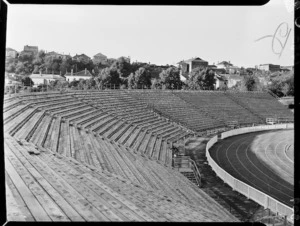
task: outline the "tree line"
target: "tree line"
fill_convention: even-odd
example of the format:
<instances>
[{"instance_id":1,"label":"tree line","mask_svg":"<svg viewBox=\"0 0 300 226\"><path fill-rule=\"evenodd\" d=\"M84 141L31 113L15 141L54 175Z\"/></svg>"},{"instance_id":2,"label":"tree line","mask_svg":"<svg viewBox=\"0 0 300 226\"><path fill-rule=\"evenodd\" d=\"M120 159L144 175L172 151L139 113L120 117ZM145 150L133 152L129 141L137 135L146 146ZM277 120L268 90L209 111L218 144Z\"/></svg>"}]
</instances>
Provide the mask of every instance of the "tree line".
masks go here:
<instances>
[{"instance_id":1,"label":"tree line","mask_svg":"<svg viewBox=\"0 0 300 226\"><path fill-rule=\"evenodd\" d=\"M91 60L87 61L81 60L73 60L71 56L59 57L48 56L42 49L35 55L22 55L15 59L10 58L6 59L6 71L20 75L19 78L25 85L32 85L33 83L28 76L32 73L39 73L40 70L43 73L51 73L63 75L73 69L74 73L85 69L89 70L92 75L92 79L66 82L54 81L49 84L51 88L99 89L109 88L132 89L181 89L204 90L215 90L216 76L214 70L202 67L194 68L189 75L188 79L184 83L180 78L180 72L177 67L170 65L159 66L154 64L138 62L131 62L123 56L117 59L110 59L104 63L95 63ZM253 71L246 69L241 76L241 82L230 88L230 90L249 91L258 91L269 90L278 96L294 95L294 72L281 72L276 73L264 72L259 70ZM258 77L266 77L269 83L266 86L259 81ZM222 90L227 90L229 89L226 85L218 88Z\"/></svg>"}]
</instances>

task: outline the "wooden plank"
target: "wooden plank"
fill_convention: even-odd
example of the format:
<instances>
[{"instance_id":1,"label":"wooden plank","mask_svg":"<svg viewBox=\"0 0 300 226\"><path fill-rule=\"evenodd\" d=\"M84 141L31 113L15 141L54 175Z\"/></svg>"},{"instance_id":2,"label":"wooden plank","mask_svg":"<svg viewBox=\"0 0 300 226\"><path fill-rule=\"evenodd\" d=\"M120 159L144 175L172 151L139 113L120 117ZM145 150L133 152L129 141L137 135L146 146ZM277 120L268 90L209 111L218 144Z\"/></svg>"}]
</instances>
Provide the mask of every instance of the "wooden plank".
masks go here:
<instances>
[{"instance_id":1,"label":"wooden plank","mask_svg":"<svg viewBox=\"0 0 300 226\"><path fill-rule=\"evenodd\" d=\"M31 174L45 190L62 210L71 221L84 221L84 220L73 208L64 198L60 193L56 191L56 190L44 177L34 166L38 164L40 164L39 163L38 159L33 159L31 158L27 155L25 155L21 152L23 154L22 158L19 154L19 158L27 168ZM26 160L30 162L32 166L27 163L27 165L24 164L26 164Z\"/></svg>"},{"instance_id":2,"label":"wooden plank","mask_svg":"<svg viewBox=\"0 0 300 226\"><path fill-rule=\"evenodd\" d=\"M51 118L51 124L48 132L47 135L44 145L45 148L51 149L50 145L51 143L51 137L53 132L55 121L55 120L52 116Z\"/></svg>"},{"instance_id":3,"label":"wooden plank","mask_svg":"<svg viewBox=\"0 0 300 226\"><path fill-rule=\"evenodd\" d=\"M10 133L16 126L17 128L17 125L23 121L25 117L31 114L36 110L32 108L29 108L27 109L18 115L18 116L8 123L4 125L4 131L8 133Z\"/></svg>"},{"instance_id":4,"label":"wooden plank","mask_svg":"<svg viewBox=\"0 0 300 226\"><path fill-rule=\"evenodd\" d=\"M89 128L96 127L99 122L101 124L104 120L104 122L112 118L111 117L111 116L105 113L101 112L101 113L96 115L92 117L87 118L87 119L82 122L80 122L77 124L84 126L82 127Z\"/></svg>"},{"instance_id":5,"label":"wooden plank","mask_svg":"<svg viewBox=\"0 0 300 226\"><path fill-rule=\"evenodd\" d=\"M38 123L39 119L39 118L43 116L44 112L40 111L42 112L37 112L34 117L30 118L24 125L14 136L15 137L16 137L20 139L25 139L29 133L34 127L37 121Z\"/></svg>"},{"instance_id":6,"label":"wooden plank","mask_svg":"<svg viewBox=\"0 0 300 226\"><path fill-rule=\"evenodd\" d=\"M120 137L118 141L119 143L124 145L132 134L133 132L136 128L136 126L134 125L129 124L131 125L129 129Z\"/></svg>"},{"instance_id":7,"label":"wooden plank","mask_svg":"<svg viewBox=\"0 0 300 226\"><path fill-rule=\"evenodd\" d=\"M77 150L78 152L77 156L80 157L75 159L78 160L83 163L88 163L88 162L85 151L84 152L84 147L82 147L81 136L80 137L80 132L79 130L75 128L75 135L75 139L74 139L78 148Z\"/></svg>"},{"instance_id":8,"label":"wooden plank","mask_svg":"<svg viewBox=\"0 0 300 226\"><path fill-rule=\"evenodd\" d=\"M24 201L23 200L20 194L11 180L7 172L5 170L5 181L11 192L13 197L15 200L26 221L33 221L35 220L28 208Z\"/></svg>"},{"instance_id":9,"label":"wooden plank","mask_svg":"<svg viewBox=\"0 0 300 226\"><path fill-rule=\"evenodd\" d=\"M128 124L127 124L112 136L110 139L115 141L118 142L119 142L120 138L124 135L124 133L128 131L132 126L129 122Z\"/></svg>"},{"instance_id":10,"label":"wooden plank","mask_svg":"<svg viewBox=\"0 0 300 226\"><path fill-rule=\"evenodd\" d=\"M167 142L165 141L163 141L162 144L159 155L159 159L157 159L163 163L165 162L166 154Z\"/></svg>"},{"instance_id":11,"label":"wooden plank","mask_svg":"<svg viewBox=\"0 0 300 226\"><path fill-rule=\"evenodd\" d=\"M111 152L107 146L106 141L101 139L100 137L97 137L100 145L103 147L102 150L103 153L107 158L115 173L122 176L126 178L126 174L125 176L123 170L120 166L117 160L113 154Z\"/></svg>"},{"instance_id":12,"label":"wooden plank","mask_svg":"<svg viewBox=\"0 0 300 226\"><path fill-rule=\"evenodd\" d=\"M136 181L136 179L133 175L129 168L122 157L120 156L118 151L117 151L115 146L110 143L111 142L106 141L106 145L109 149L110 151L117 161L121 168L125 179L126 177L132 181Z\"/></svg>"},{"instance_id":13,"label":"wooden plank","mask_svg":"<svg viewBox=\"0 0 300 226\"><path fill-rule=\"evenodd\" d=\"M42 146L42 143L43 145L45 139L46 139L47 134L46 133L48 129L50 121L51 121L51 117L46 115L44 118L45 119L42 125L42 127L40 131L40 136L39 134L37 141L36 139L36 144Z\"/></svg>"},{"instance_id":14,"label":"wooden plank","mask_svg":"<svg viewBox=\"0 0 300 226\"><path fill-rule=\"evenodd\" d=\"M141 128L136 128L132 134L131 135L129 139L127 140L126 144L129 148L130 147L140 134L141 130Z\"/></svg>"},{"instance_id":15,"label":"wooden plank","mask_svg":"<svg viewBox=\"0 0 300 226\"><path fill-rule=\"evenodd\" d=\"M61 155L66 156L65 149L65 144L66 146L65 142L66 138L65 129L65 124L66 123L62 122L60 128L60 130L58 140L58 144L57 153L59 153Z\"/></svg>"},{"instance_id":16,"label":"wooden plank","mask_svg":"<svg viewBox=\"0 0 300 226\"><path fill-rule=\"evenodd\" d=\"M103 135L101 136L106 136L103 134L107 133L111 133L114 130L117 125L118 127L121 121L122 124L122 121L116 118L115 121L111 122L113 123L108 124L100 130L99 129L98 134Z\"/></svg>"},{"instance_id":17,"label":"wooden plank","mask_svg":"<svg viewBox=\"0 0 300 226\"><path fill-rule=\"evenodd\" d=\"M59 117L58 116L55 120L55 122L51 138L51 145L50 147L51 151L56 152L57 152L58 145L60 133L61 122L61 118Z\"/></svg>"},{"instance_id":18,"label":"wooden plank","mask_svg":"<svg viewBox=\"0 0 300 226\"><path fill-rule=\"evenodd\" d=\"M101 220L106 221L118 221L122 220L121 218L117 216L117 215L101 202L101 198L87 186L80 181L80 179L82 176L81 174L72 168L66 166L70 166L64 161L62 161L57 158L51 158L50 160L52 167L54 167L52 164L55 164L55 169L56 168L60 168L60 170L56 172L60 175L61 179L62 178L69 184L71 185L76 192L82 195L89 203L93 205L94 208L93 208L95 212L98 212L97 217L102 218Z\"/></svg>"},{"instance_id":19,"label":"wooden plank","mask_svg":"<svg viewBox=\"0 0 300 226\"><path fill-rule=\"evenodd\" d=\"M126 216L127 214L130 216L130 220L145 221L153 221L154 219L145 212L143 211L134 204L133 203L129 201L118 193L113 190L109 187L107 186L99 180L95 179L94 177L89 174L84 174L85 177L91 181L96 184L102 193L106 194L107 199L105 200L109 202L109 198L110 199L113 199L117 201L117 205L118 203L125 206L132 211L128 212L125 212ZM134 213L135 215L131 214ZM112 202L112 201L110 202L111 204Z\"/></svg>"},{"instance_id":20,"label":"wooden plank","mask_svg":"<svg viewBox=\"0 0 300 226\"><path fill-rule=\"evenodd\" d=\"M129 147L132 147L136 152L140 146L140 144L141 146L143 142L145 137L147 134L147 130L143 130L145 131L140 132L138 136L133 141Z\"/></svg>"},{"instance_id":21,"label":"wooden plank","mask_svg":"<svg viewBox=\"0 0 300 226\"><path fill-rule=\"evenodd\" d=\"M135 160L132 160L129 155L133 155L133 154L129 152L124 148L121 148L123 147L116 144L114 144L115 147L119 154L122 158L127 164L128 167L134 176L135 176L136 180L132 180L135 181L137 180L138 184L145 185L143 184L147 184L147 180L146 182L145 180L137 169L135 164Z\"/></svg>"},{"instance_id":22,"label":"wooden plank","mask_svg":"<svg viewBox=\"0 0 300 226\"><path fill-rule=\"evenodd\" d=\"M29 209L35 220L40 221L51 221L51 219L40 204L39 203L35 197L25 184L22 179L11 164L7 157L5 159L5 165L6 171L10 177L15 186Z\"/></svg>"},{"instance_id":23,"label":"wooden plank","mask_svg":"<svg viewBox=\"0 0 300 226\"><path fill-rule=\"evenodd\" d=\"M85 132L85 144L89 150L95 167L99 168L100 169L102 168L97 156L96 151L97 153L96 146L95 148L93 141L92 143L92 139L95 139L93 135L89 133L90 134L86 134Z\"/></svg>"},{"instance_id":24,"label":"wooden plank","mask_svg":"<svg viewBox=\"0 0 300 226\"><path fill-rule=\"evenodd\" d=\"M145 137L144 138L144 139L141 145L140 146L138 151L143 155L145 154L147 147L149 143L152 138L152 133L150 132L151 133L147 133Z\"/></svg>"},{"instance_id":25,"label":"wooden plank","mask_svg":"<svg viewBox=\"0 0 300 226\"><path fill-rule=\"evenodd\" d=\"M5 186L6 190L6 211L7 221L26 221L26 217L25 216L22 212L17 203L12 193L12 192L6 182Z\"/></svg>"},{"instance_id":26,"label":"wooden plank","mask_svg":"<svg viewBox=\"0 0 300 226\"><path fill-rule=\"evenodd\" d=\"M93 165L94 167L94 163L90 152L91 150L86 146L86 142L85 133L83 130L80 130L78 131L79 135L78 140L80 143L85 156L86 163L90 165Z\"/></svg>"},{"instance_id":27,"label":"wooden plank","mask_svg":"<svg viewBox=\"0 0 300 226\"><path fill-rule=\"evenodd\" d=\"M56 173L61 169L57 165L53 164L49 156L40 155L41 159L45 162L47 161L47 165L36 164L35 166L37 169L43 176L65 199L83 219L87 221L93 221L106 220L101 213L95 209L95 207L89 202L68 183L59 175Z\"/></svg>"},{"instance_id":28,"label":"wooden plank","mask_svg":"<svg viewBox=\"0 0 300 226\"><path fill-rule=\"evenodd\" d=\"M19 175L21 176L25 183L31 191L47 213L51 220L56 221L70 221L66 216L64 213L57 204L53 201L52 197L49 196L48 191L43 189L44 188L40 186L40 184L36 182L39 178L35 178L31 173L30 170L32 171L33 170L33 166L21 155L17 156L10 150L8 150L7 155L8 158L15 167L16 171L18 171ZM16 150L13 151L17 152ZM20 159L17 158L19 157Z\"/></svg>"},{"instance_id":29,"label":"wooden plank","mask_svg":"<svg viewBox=\"0 0 300 226\"><path fill-rule=\"evenodd\" d=\"M160 138L159 137L156 141L156 142L153 153L151 157L152 159L157 160L158 160L161 146L162 144L162 139Z\"/></svg>"},{"instance_id":30,"label":"wooden plank","mask_svg":"<svg viewBox=\"0 0 300 226\"><path fill-rule=\"evenodd\" d=\"M156 137L155 135L151 135L151 137L145 151L145 155L149 157L150 158L151 158L153 151L153 150L155 146L156 141Z\"/></svg>"}]
</instances>

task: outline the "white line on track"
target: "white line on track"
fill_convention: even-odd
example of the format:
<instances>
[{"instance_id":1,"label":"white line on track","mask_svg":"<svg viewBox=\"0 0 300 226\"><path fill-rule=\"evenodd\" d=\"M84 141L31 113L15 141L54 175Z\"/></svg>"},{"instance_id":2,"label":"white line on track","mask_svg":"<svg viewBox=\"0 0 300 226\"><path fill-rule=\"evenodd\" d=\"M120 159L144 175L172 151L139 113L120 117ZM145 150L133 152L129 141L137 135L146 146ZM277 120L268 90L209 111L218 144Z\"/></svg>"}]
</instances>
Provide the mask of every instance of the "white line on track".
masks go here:
<instances>
[{"instance_id":1,"label":"white line on track","mask_svg":"<svg viewBox=\"0 0 300 226\"><path fill-rule=\"evenodd\" d=\"M282 185L280 186L287 188L285 189L292 191L292 192L295 190L288 188L290 187L285 187L287 186L283 185L269 176L270 175L266 174L257 167L257 165L252 162L248 155L249 148L251 144L250 142L247 146L246 150L245 154L246 152L246 156L251 164L260 172L268 178L268 182L269 180L269 179L277 184ZM282 191L277 189L273 187L273 189L282 192L280 193L284 193ZM294 197L288 196L292 198ZM265 183L264 180L263 183Z\"/></svg>"},{"instance_id":2,"label":"white line on track","mask_svg":"<svg viewBox=\"0 0 300 226\"><path fill-rule=\"evenodd\" d=\"M286 140L279 142L275 147L275 149L274 149L276 157L280 160L279 161L283 163L290 171L289 172L287 171L283 168L281 169L283 170L291 176L293 176L289 173L292 171L293 171L293 167L291 167L291 165L286 163L286 162L282 160L283 159L279 157L277 153L278 148L277 150L277 148L280 143L283 143L287 141ZM285 148L281 149L278 150L284 152L285 152Z\"/></svg>"},{"instance_id":3,"label":"white line on track","mask_svg":"<svg viewBox=\"0 0 300 226\"><path fill-rule=\"evenodd\" d=\"M287 159L294 164L294 161L292 159L291 160L287 154L287 152L291 146L290 144L289 146L285 147L284 153Z\"/></svg>"},{"instance_id":4,"label":"white line on track","mask_svg":"<svg viewBox=\"0 0 300 226\"><path fill-rule=\"evenodd\" d=\"M228 162L237 174L246 181L247 181L248 184L250 184L254 185L254 187L258 188L258 189L266 192L266 191L258 185L254 183L248 179L243 175L235 168L230 160L229 161L228 152L229 148L235 143L239 142L241 144L237 147L239 148L243 143L248 142L246 141L241 143L241 140L248 139L249 139L249 136L248 136L244 138L240 138L239 140L236 140L229 145L225 151L227 160ZM245 169L256 178L262 182L262 183L267 185L268 186L269 186L268 183L267 183L259 178L247 169L243 163L242 163L239 158L238 160ZM282 193L282 195L289 198L294 198L273 187L272 189L277 191L280 193ZM216 156L218 160L219 158L219 151L223 144L222 144L217 148L216 152ZM263 175L267 176L269 179L269 176L263 173ZM268 191L267 191L268 194L270 192ZM248 155L247 158L249 159ZM277 197L277 198L281 199L278 197ZM272 195L271 193L270 195ZM249 145L248 146L249 148Z\"/></svg>"},{"instance_id":5,"label":"white line on track","mask_svg":"<svg viewBox=\"0 0 300 226\"><path fill-rule=\"evenodd\" d=\"M274 159L270 158L268 154L268 150L267 152L269 146L273 144L271 143L269 143L269 144L265 146L264 151L266 157L268 161L274 164L275 166L278 165L276 161L274 161ZM283 162L284 165L288 167L286 168L290 168L290 166L287 166L279 157L276 152L276 150L279 144L283 143L287 139L283 140L277 143L274 150L275 152L276 157L277 157L276 159L279 159L280 162ZM285 172L283 172L286 176L291 177L293 176L289 173L292 173L289 171L285 171L287 170L281 167L280 168ZM264 161L261 161L263 165L264 165L268 168L271 166L267 165ZM258 156L260 156L257 153L258 149L255 150L255 155ZM270 149L272 154L272 149Z\"/></svg>"}]
</instances>

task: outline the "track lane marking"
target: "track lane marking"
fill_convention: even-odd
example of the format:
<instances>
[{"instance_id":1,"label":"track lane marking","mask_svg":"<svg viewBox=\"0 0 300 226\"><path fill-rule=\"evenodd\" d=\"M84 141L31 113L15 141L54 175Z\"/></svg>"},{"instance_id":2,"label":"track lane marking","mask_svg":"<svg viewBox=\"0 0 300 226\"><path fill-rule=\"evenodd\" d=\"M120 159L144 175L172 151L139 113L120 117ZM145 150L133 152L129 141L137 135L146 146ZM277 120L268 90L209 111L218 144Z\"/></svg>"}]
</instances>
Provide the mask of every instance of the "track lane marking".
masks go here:
<instances>
[{"instance_id":1,"label":"track lane marking","mask_svg":"<svg viewBox=\"0 0 300 226\"><path fill-rule=\"evenodd\" d=\"M248 184L252 184L257 188L260 190L264 190L266 189L262 188L256 184L253 183L247 179L242 175L236 169L232 164L228 157L228 153L227 155L228 150L232 145L238 141L245 139L247 140L247 138L249 136L249 133L247 137L244 137L238 139L233 142L230 143L226 150L226 158L228 159L228 163L232 166L230 168L234 169L233 171L237 173L242 178L244 178L245 182L246 180ZM219 154L220 148L224 146L223 144L220 144L216 151L217 159L219 159ZM283 193L280 190L276 189L274 189L281 193ZM291 197L284 193L283 195L286 196ZM228 145L228 142L224 143L227 145ZM265 184L267 184L264 181L262 182ZM256 133L254 136L255 136L258 134ZM220 164L220 161L217 162ZM253 176L257 178L255 175ZM268 191L267 193L269 193ZM252 139L252 136L251 137ZM248 158L249 160L249 157ZM244 167L245 169L245 166Z\"/></svg>"}]
</instances>

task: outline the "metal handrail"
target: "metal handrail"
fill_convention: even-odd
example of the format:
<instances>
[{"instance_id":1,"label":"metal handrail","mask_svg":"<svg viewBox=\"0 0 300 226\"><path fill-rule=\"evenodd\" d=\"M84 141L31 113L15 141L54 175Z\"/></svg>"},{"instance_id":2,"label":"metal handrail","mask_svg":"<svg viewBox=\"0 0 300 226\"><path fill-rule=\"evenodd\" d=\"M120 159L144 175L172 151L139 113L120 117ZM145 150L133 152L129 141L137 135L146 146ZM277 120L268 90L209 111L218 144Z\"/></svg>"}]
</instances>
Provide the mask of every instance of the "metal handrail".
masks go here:
<instances>
[{"instance_id":1,"label":"metal handrail","mask_svg":"<svg viewBox=\"0 0 300 226\"><path fill-rule=\"evenodd\" d=\"M196 177L197 182L200 188L201 184L201 175L195 162L193 161L195 160L189 159L192 164L192 166L194 169L193 170Z\"/></svg>"}]
</instances>

